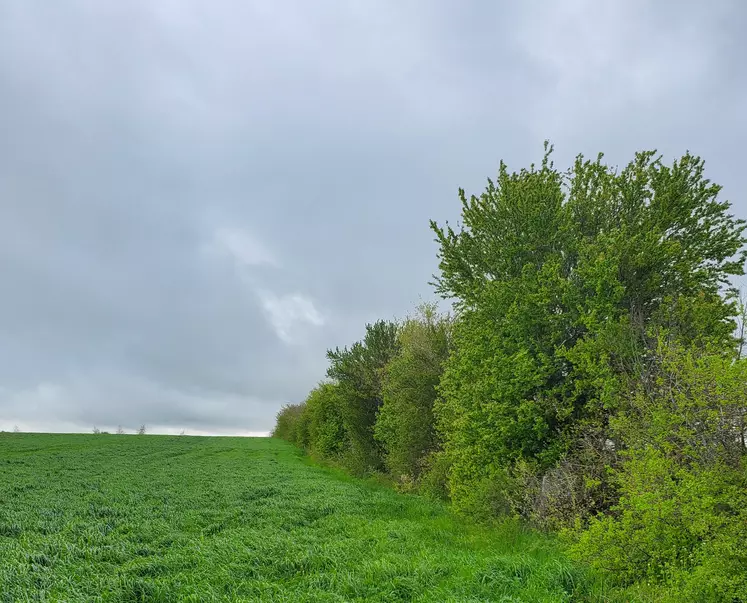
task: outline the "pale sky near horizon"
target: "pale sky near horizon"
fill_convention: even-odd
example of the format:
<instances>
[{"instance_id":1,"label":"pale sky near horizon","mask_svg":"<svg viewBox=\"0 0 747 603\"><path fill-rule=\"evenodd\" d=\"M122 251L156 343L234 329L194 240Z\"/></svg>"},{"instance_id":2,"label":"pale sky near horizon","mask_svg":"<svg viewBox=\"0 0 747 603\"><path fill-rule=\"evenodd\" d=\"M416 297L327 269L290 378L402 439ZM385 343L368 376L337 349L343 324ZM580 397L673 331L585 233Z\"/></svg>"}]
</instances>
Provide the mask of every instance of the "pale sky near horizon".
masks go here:
<instances>
[{"instance_id":1,"label":"pale sky near horizon","mask_svg":"<svg viewBox=\"0 0 747 603\"><path fill-rule=\"evenodd\" d=\"M281 403L300 400L325 373L325 349L359 339L367 321L404 315L433 294L428 282L438 266L428 219L453 220L459 215L458 186L478 194L502 158L516 170L540 159L544 138L554 142L556 164L565 168L575 154L604 152L611 163L626 163L636 150L656 148L669 160L689 150L705 158L708 177L721 184L737 215L747 218L742 145L747 130L746 5L738 1L587 0L510 2L423 0L332 1L146 0L0 0L0 429L56 431L150 427L150 431L230 434L267 432Z\"/></svg>"}]
</instances>

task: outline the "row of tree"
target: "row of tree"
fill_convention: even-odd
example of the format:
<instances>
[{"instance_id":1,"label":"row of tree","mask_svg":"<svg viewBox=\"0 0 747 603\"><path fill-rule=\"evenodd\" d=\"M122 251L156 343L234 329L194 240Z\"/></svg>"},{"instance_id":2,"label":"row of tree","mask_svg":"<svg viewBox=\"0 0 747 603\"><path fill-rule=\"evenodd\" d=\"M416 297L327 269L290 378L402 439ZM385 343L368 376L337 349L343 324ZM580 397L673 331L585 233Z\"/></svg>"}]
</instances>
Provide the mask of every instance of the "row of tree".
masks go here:
<instances>
[{"instance_id":1,"label":"row of tree","mask_svg":"<svg viewBox=\"0 0 747 603\"><path fill-rule=\"evenodd\" d=\"M108 435L109 433L108 431L104 431L100 430L97 426L93 426L93 434L99 434ZM137 435L146 435L146 425L142 424L137 430ZM122 435L126 433L123 427L120 425L116 428L115 434Z\"/></svg>"},{"instance_id":2,"label":"row of tree","mask_svg":"<svg viewBox=\"0 0 747 603\"><path fill-rule=\"evenodd\" d=\"M462 220L459 229L430 223L440 246L436 292L453 301L454 315L439 314L435 305L426 305L402 322L381 321L367 326L364 338L348 347L328 351L328 379L313 390L302 404L285 406L278 415L275 433L320 457L336 461L356 473L386 472L403 488L446 498L460 511L487 518L508 514L572 535L574 554L626 584L642 581L664 583L675 598L698 601L747 601L747 383L747 361L742 358L745 314L729 279L744 272L745 222L734 217L719 196L720 188L705 178L703 160L688 154L668 166L653 152L639 153L622 171L579 156L567 172L556 170L547 145L541 164L513 173L502 163L497 177L478 198L460 191Z\"/></svg>"}]
</instances>

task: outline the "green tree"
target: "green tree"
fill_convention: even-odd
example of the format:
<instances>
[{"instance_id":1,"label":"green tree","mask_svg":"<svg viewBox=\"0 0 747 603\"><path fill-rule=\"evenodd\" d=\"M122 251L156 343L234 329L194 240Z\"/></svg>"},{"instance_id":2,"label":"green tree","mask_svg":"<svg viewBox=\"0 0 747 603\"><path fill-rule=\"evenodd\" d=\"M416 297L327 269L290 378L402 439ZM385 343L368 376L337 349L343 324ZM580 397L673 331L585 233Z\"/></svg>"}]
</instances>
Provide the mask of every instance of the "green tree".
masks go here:
<instances>
[{"instance_id":1,"label":"green tree","mask_svg":"<svg viewBox=\"0 0 747 603\"><path fill-rule=\"evenodd\" d=\"M330 362L327 375L336 384L340 399L340 407L345 430L350 444L345 461L354 472L363 473L373 470L380 470L383 466L382 450L378 442L374 439L373 432L377 414L382 402L382 385L384 368L398 350L398 326L395 322L381 321L366 325L366 332L362 341L357 342L348 348L329 350L327 356Z\"/></svg>"},{"instance_id":2,"label":"green tree","mask_svg":"<svg viewBox=\"0 0 747 603\"><path fill-rule=\"evenodd\" d=\"M438 426L451 461L450 486L456 505L468 506L484 485L502 479L507 467L520 460L547 469L577 446L582 431L605 426L616 409L628 378L646 358L653 343L649 333L656 324L684 342L706 342L733 345L733 298L723 291L730 275L743 273L745 223L728 214L729 204L718 199L720 188L703 177L703 161L688 154L668 167L652 152L639 153L621 172L603 164L601 155L593 163L579 156L569 172L559 173L550 160L551 148L547 147L541 166L510 173L502 162L498 177L479 198L460 191L463 226L457 231L431 223L440 245L437 291L455 300L461 316L455 332L456 351L447 363L436 408Z\"/></svg>"},{"instance_id":3,"label":"green tree","mask_svg":"<svg viewBox=\"0 0 747 603\"><path fill-rule=\"evenodd\" d=\"M306 400L304 413L308 422L308 449L312 454L329 459L337 459L341 457L349 446L348 438L345 429L343 414L342 399L338 385L331 383L321 383L311 391Z\"/></svg>"},{"instance_id":4,"label":"green tree","mask_svg":"<svg viewBox=\"0 0 747 603\"><path fill-rule=\"evenodd\" d=\"M385 465L389 472L398 479L410 482L418 479L428 457L438 447L433 412L433 405L437 394L436 390L451 347L452 318L438 314L436 304L423 304L418 309L416 315L407 319L399 332L400 352L392 358L386 367L383 384L383 404L380 409L375 426L375 437L383 446L385 453Z\"/></svg>"},{"instance_id":5,"label":"green tree","mask_svg":"<svg viewBox=\"0 0 747 603\"><path fill-rule=\"evenodd\" d=\"M302 417L305 410L305 403L299 404L285 404L278 412L276 416L276 423L271 435L274 437L280 438L299 446L304 446L304 438L301 426Z\"/></svg>"}]
</instances>

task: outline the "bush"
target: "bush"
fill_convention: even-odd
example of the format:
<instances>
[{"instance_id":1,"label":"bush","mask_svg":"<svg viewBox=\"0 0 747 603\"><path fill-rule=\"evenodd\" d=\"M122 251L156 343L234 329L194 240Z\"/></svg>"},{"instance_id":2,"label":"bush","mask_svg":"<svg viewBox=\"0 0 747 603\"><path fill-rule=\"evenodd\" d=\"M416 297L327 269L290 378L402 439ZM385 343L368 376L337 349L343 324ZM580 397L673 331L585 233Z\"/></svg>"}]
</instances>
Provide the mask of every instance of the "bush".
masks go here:
<instances>
[{"instance_id":1,"label":"bush","mask_svg":"<svg viewBox=\"0 0 747 603\"><path fill-rule=\"evenodd\" d=\"M303 446L304 430L301 421L305 408L305 404L287 404L283 406L276 416L276 424L270 436L283 439L296 445Z\"/></svg>"},{"instance_id":2,"label":"bush","mask_svg":"<svg viewBox=\"0 0 747 603\"><path fill-rule=\"evenodd\" d=\"M384 459L387 470L398 482L414 484L419 478L425 467L426 458L436 450L438 443L433 416L433 405L437 395L437 388L451 345L451 319L447 316L438 316L435 304L424 304L418 308L417 314L404 322L399 334L400 352L390 360L385 369L383 383L383 402L376 420L374 435L384 448Z\"/></svg>"},{"instance_id":3,"label":"bush","mask_svg":"<svg viewBox=\"0 0 747 603\"><path fill-rule=\"evenodd\" d=\"M673 593L690 601L747 601L747 551L743 548L747 535L747 450L744 446L744 420L747 396L747 360L734 360L727 354L697 349L684 349L663 338L648 366L653 367L646 379L638 378L637 388L621 413L612 423L615 435L625 446L622 465L614 474L621 498L609 514L596 517L574 546L573 553L595 567L606 570L620 583L631 584L642 578L670 586Z\"/></svg>"},{"instance_id":4,"label":"bush","mask_svg":"<svg viewBox=\"0 0 747 603\"><path fill-rule=\"evenodd\" d=\"M311 391L305 403L303 419L308 422L308 434L306 446L311 454L330 459L338 459L349 446L345 430L340 392L337 385L330 383L323 383Z\"/></svg>"},{"instance_id":5,"label":"bush","mask_svg":"<svg viewBox=\"0 0 747 603\"><path fill-rule=\"evenodd\" d=\"M423 465L424 467L418 485L418 492L431 498L442 500L449 500L448 483L448 473L450 466L450 462L448 456L442 451L436 451L425 457Z\"/></svg>"},{"instance_id":6,"label":"bush","mask_svg":"<svg viewBox=\"0 0 747 603\"><path fill-rule=\"evenodd\" d=\"M743 546L747 535L747 472L726 466L692 469L683 468L654 448L632 452L618 475L622 497L609 515L599 515L571 549L575 556L608 573L612 579L622 584L631 584L643 579L668 585L673 592L695 602L718 601L730 602L747 601L747 552Z\"/></svg>"},{"instance_id":7,"label":"bush","mask_svg":"<svg viewBox=\"0 0 747 603\"><path fill-rule=\"evenodd\" d=\"M327 375L337 387L345 432L348 443L344 456L345 465L354 473L361 474L382 470L383 465L383 452L380 444L374 438L374 427L379 410L383 401L382 392L382 382L385 367L397 353L399 348L398 337L399 325L393 322L378 321L373 324L366 325L366 332L362 341L357 342L348 348L329 350L327 356L330 362Z\"/></svg>"}]
</instances>

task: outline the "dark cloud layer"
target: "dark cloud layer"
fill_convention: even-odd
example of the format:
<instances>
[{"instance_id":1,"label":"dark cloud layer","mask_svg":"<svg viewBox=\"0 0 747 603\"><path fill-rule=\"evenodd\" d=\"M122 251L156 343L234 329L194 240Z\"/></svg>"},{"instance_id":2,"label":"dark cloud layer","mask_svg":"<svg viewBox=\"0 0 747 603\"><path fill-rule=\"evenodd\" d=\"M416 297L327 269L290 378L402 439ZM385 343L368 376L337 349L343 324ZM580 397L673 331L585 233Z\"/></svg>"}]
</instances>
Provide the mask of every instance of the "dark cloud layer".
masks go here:
<instances>
[{"instance_id":1,"label":"dark cloud layer","mask_svg":"<svg viewBox=\"0 0 747 603\"><path fill-rule=\"evenodd\" d=\"M324 373L324 349L359 337L366 320L407 313L420 297L432 297L427 282L437 266L427 219L457 216L456 188L478 191L501 157L518 167L538 158L543 138L554 140L560 164L580 151L624 162L637 149L655 147L670 157L689 149L706 157L710 176L722 184L739 214L746 214L740 175L741 139L747 130L743 32L747 13L741 2L524 2L355 2L133 1L129 2L5 0L0 11L0 428L62 430L146 423L161 431L240 433L269 430L280 403L301 398Z\"/></svg>"}]
</instances>

